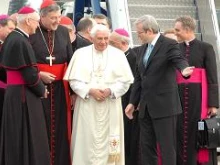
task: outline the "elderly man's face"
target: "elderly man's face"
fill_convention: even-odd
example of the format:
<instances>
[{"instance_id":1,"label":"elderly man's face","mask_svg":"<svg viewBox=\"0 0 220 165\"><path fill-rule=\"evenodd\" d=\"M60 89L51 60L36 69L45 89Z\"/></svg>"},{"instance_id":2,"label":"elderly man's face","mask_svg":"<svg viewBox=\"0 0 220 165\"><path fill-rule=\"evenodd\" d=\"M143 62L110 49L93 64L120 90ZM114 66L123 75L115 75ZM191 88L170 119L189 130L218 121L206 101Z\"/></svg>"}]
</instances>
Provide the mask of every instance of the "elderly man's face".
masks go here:
<instances>
[{"instance_id":1,"label":"elderly man's face","mask_svg":"<svg viewBox=\"0 0 220 165\"><path fill-rule=\"evenodd\" d=\"M28 18L29 22L29 33L30 35L35 33L37 28L39 25L39 23L40 19L38 14L36 13L32 15L32 16Z\"/></svg>"},{"instance_id":2,"label":"elderly man's face","mask_svg":"<svg viewBox=\"0 0 220 165\"><path fill-rule=\"evenodd\" d=\"M59 10L57 11L50 12L45 16L41 16L41 21L44 26L49 30L55 30L57 29L61 19L61 11Z\"/></svg>"},{"instance_id":3,"label":"elderly man's face","mask_svg":"<svg viewBox=\"0 0 220 165\"><path fill-rule=\"evenodd\" d=\"M145 31L143 28L143 27L142 23L140 23L136 25L136 29L139 40L143 43L141 44L149 43L151 40L149 33L149 31Z\"/></svg>"},{"instance_id":4,"label":"elderly man's face","mask_svg":"<svg viewBox=\"0 0 220 165\"><path fill-rule=\"evenodd\" d=\"M109 42L109 32L107 31L97 31L96 35L94 36L92 40L96 49L96 50L100 51L104 51L107 47Z\"/></svg>"},{"instance_id":5,"label":"elderly man's face","mask_svg":"<svg viewBox=\"0 0 220 165\"><path fill-rule=\"evenodd\" d=\"M123 47L122 43L116 35L112 34L111 35L109 39L109 43L110 45L122 50L122 45Z\"/></svg>"}]
</instances>

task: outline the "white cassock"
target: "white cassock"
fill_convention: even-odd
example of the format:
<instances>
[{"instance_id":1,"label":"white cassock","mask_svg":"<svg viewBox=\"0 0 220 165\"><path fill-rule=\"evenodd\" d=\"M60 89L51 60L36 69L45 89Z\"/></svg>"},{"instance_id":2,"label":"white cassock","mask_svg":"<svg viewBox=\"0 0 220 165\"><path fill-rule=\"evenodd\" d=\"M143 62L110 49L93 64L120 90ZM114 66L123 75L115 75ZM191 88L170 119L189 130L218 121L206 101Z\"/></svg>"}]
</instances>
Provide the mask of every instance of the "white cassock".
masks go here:
<instances>
[{"instance_id":1,"label":"white cassock","mask_svg":"<svg viewBox=\"0 0 220 165\"><path fill-rule=\"evenodd\" d=\"M102 53L95 50L94 45L92 45L79 49L75 52L66 72L64 79L69 81L72 89L78 95L75 106L74 111L71 144L71 149L72 165L125 165L124 156L124 147L123 112L121 104L121 96L125 94L133 80L133 76L126 58L123 52L109 45ZM93 97L88 95L90 88L103 89L110 88L112 93L110 97L105 99L105 101L101 102L96 101Z\"/></svg>"}]
</instances>

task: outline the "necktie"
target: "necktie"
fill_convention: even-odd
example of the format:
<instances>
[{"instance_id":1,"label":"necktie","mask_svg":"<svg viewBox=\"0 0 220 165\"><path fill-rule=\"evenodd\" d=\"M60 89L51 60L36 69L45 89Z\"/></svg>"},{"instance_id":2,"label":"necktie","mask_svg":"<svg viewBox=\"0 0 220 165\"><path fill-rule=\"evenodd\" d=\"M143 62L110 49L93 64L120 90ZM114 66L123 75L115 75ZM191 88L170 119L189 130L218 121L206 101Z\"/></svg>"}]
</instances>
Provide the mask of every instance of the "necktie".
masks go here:
<instances>
[{"instance_id":1,"label":"necktie","mask_svg":"<svg viewBox=\"0 0 220 165\"><path fill-rule=\"evenodd\" d=\"M143 63L145 67L146 67L148 59L153 49L153 45L152 44L148 44L148 46L145 54L143 59Z\"/></svg>"}]
</instances>

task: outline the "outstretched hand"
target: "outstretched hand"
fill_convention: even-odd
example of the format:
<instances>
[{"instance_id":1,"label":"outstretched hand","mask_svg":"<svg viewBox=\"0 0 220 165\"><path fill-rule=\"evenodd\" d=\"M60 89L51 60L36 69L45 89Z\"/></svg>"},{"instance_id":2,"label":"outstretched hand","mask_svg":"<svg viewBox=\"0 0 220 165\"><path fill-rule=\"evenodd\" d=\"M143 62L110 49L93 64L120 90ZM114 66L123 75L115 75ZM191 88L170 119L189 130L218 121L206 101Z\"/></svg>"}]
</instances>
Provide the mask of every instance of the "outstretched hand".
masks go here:
<instances>
[{"instance_id":1,"label":"outstretched hand","mask_svg":"<svg viewBox=\"0 0 220 165\"><path fill-rule=\"evenodd\" d=\"M196 67L192 66L190 67L186 67L186 68L182 70L181 74L185 77L186 77L190 76L193 72L193 69Z\"/></svg>"}]
</instances>

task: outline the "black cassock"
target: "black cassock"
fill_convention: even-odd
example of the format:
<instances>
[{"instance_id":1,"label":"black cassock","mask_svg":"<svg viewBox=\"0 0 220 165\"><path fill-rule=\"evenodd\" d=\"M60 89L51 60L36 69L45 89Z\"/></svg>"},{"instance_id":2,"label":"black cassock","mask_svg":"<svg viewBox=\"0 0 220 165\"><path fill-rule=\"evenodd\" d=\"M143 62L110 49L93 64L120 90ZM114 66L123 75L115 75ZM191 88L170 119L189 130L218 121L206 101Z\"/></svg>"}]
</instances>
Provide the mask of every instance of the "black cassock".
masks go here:
<instances>
[{"instance_id":1,"label":"black cassock","mask_svg":"<svg viewBox=\"0 0 220 165\"><path fill-rule=\"evenodd\" d=\"M136 110L134 114L134 119L131 120L127 118L124 111L126 107L129 103L130 96L132 85L127 92L122 96L122 104L124 120L124 130L125 148L125 164L128 165L138 165L138 158L137 160L139 153L138 155L139 146L138 148L139 138L139 131L138 120L137 116L138 112ZM125 52L125 55L128 61L130 67L133 74L133 76L135 76L136 64L136 58L137 56L135 51L130 48Z\"/></svg>"},{"instance_id":2,"label":"black cassock","mask_svg":"<svg viewBox=\"0 0 220 165\"><path fill-rule=\"evenodd\" d=\"M68 139L68 132L72 128L67 128L67 108L65 92L64 85L62 79L59 79L50 84L47 84L50 95L46 99L42 99L43 106L47 124L48 136L50 143L51 161L51 165L70 165L70 147ZM55 59L51 62L54 64L50 67L66 63L68 64L72 56L72 49L68 31L65 27L59 25L56 31L49 31L41 25L41 32L39 27L34 35L30 36L30 41L33 47L38 64L43 64L49 68L50 68L49 64L49 60L45 58L49 56L49 51ZM62 74L64 76L65 69ZM48 71L53 74L53 69L52 72ZM48 52L48 48L50 49Z\"/></svg>"},{"instance_id":3,"label":"black cassock","mask_svg":"<svg viewBox=\"0 0 220 165\"><path fill-rule=\"evenodd\" d=\"M0 82L1 80L0 85L0 126L1 124L2 110L3 107L4 97L5 90L4 85L6 82L6 74L5 69L0 67ZM0 41L0 52L1 52L2 44ZM0 55L1 57L1 54Z\"/></svg>"},{"instance_id":4,"label":"black cassock","mask_svg":"<svg viewBox=\"0 0 220 165\"><path fill-rule=\"evenodd\" d=\"M0 165L49 165L50 161L49 148L45 121L42 104L40 97L43 97L45 92L45 87L39 77L38 72L37 65L33 50L28 40L28 38L23 32L16 28L8 37L5 41L1 52L0 61L1 67L5 68L7 72L7 76L10 73L15 73L21 76L24 83L18 83L17 76L11 75L7 77L8 85L5 92L5 98L4 102L2 120L0 142Z\"/></svg>"},{"instance_id":5,"label":"black cassock","mask_svg":"<svg viewBox=\"0 0 220 165\"><path fill-rule=\"evenodd\" d=\"M196 137L197 127L198 127L197 123L200 119L201 115L201 83L190 83L188 84L180 84L179 87L180 96L183 109L183 113L178 116L177 129L178 134L177 137L177 150L178 156L177 161L177 165L197 165L197 154ZM189 43L189 47L184 43L180 44L181 51L185 54L190 66L194 66L197 68L201 68L206 70L206 73L208 85L208 107L219 107L218 96L217 69L216 64L215 53L211 45L200 41L196 39ZM210 161L204 165L217 165L217 159L215 150L210 151Z\"/></svg>"}]
</instances>

